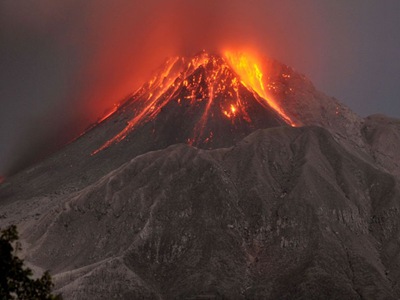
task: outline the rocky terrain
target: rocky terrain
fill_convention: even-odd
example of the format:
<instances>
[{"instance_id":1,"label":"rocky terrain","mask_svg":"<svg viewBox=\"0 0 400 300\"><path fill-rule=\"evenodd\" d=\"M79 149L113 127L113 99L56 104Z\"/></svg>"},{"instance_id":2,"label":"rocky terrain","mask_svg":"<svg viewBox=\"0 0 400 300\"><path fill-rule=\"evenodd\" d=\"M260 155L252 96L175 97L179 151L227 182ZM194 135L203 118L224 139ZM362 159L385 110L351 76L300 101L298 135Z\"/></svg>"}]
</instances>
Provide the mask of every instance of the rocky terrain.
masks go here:
<instances>
[{"instance_id":1,"label":"rocky terrain","mask_svg":"<svg viewBox=\"0 0 400 300\"><path fill-rule=\"evenodd\" d=\"M290 127L272 110L264 109L256 95L242 86L240 94L252 123L238 119L207 118L203 132L221 130L210 145L207 134L192 145L186 140L204 115L205 103L197 101L196 108L178 105L178 99L188 95L183 79L192 78L194 90L202 89L209 100L207 66L180 80L175 80L175 94L158 114L143 121L122 140L111 144L94 155L93 151L114 137L140 114L129 101L116 113L50 158L16 175L0 185L0 227L17 224L22 236L25 260L38 272L49 269L56 284L55 289L67 299L400 299L400 215L399 163L400 121L378 115L362 119L337 101L317 91L308 79L285 66L271 61L269 80L274 97L303 127ZM212 109L216 117L230 91L223 88ZM217 83L234 77L235 73L225 70ZM148 99L148 93L143 89L135 99ZM180 126L170 127L180 115Z\"/></svg>"}]
</instances>

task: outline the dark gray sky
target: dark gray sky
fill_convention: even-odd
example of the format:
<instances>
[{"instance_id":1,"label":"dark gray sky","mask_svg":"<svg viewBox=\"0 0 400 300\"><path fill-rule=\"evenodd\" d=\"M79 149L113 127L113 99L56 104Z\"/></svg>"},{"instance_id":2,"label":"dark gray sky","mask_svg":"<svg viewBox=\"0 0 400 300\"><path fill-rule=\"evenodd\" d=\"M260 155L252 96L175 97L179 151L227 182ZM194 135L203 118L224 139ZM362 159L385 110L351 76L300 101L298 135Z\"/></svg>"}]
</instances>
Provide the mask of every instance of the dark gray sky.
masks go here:
<instances>
[{"instance_id":1,"label":"dark gray sky","mask_svg":"<svg viewBox=\"0 0 400 300\"><path fill-rule=\"evenodd\" d=\"M325 0L241 0L165 0L0 0L0 174L6 174L22 168L40 155L45 155L76 135L125 95L139 86L166 57L175 54L189 54L204 49L216 50L249 45L267 56L273 57L307 75L321 91L342 101L362 117L377 112L400 118L400 0L375 1L371 0L337 1Z\"/></svg>"}]
</instances>

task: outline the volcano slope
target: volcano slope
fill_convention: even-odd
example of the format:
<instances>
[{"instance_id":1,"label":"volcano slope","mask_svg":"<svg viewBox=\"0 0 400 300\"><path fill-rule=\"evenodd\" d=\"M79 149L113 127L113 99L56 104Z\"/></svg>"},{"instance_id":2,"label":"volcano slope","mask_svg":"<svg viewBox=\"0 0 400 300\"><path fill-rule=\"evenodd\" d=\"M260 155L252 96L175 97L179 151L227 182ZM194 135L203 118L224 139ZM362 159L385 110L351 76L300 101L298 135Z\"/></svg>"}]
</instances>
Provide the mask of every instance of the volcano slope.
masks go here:
<instances>
[{"instance_id":1,"label":"volcano slope","mask_svg":"<svg viewBox=\"0 0 400 300\"><path fill-rule=\"evenodd\" d=\"M0 227L17 223L25 252L21 254L35 271L51 270L57 289L67 299L394 299L400 298L399 170L400 160L396 148L400 143L400 121L374 115L363 120L337 101L318 92L306 78L285 66L272 62L268 81L271 95L294 121L304 127L292 127L255 92L239 80L235 71L220 58L202 53L189 60L175 59L165 65L155 78L132 96L114 113L54 156L0 184Z\"/></svg>"},{"instance_id":2,"label":"volcano slope","mask_svg":"<svg viewBox=\"0 0 400 300\"><path fill-rule=\"evenodd\" d=\"M228 60L218 55L202 52L192 57L178 57L169 59L155 73L153 78L125 100L114 113L101 120L78 138L50 158L23 171L8 179L7 183L0 186L0 204L8 203L19 199L30 199L36 197L57 197L62 194L68 194L82 189L136 156L154 150L158 150L177 143L187 143L198 148L209 149L232 146L254 130L280 126L301 125L316 125L328 129L341 144L362 153L367 153L361 131L363 120L338 101L319 92L305 76L284 65L272 60L267 62L268 74L264 75L265 89L272 99L287 112L292 120L286 120L270 106L268 102L242 80ZM252 81L260 79L252 68L248 73L242 75ZM249 60L248 66L255 65Z\"/></svg>"},{"instance_id":3,"label":"volcano slope","mask_svg":"<svg viewBox=\"0 0 400 300\"><path fill-rule=\"evenodd\" d=\"M256 129L288 125L255 91L244 86L238 76L222 57L202 52L193 57L172 58L166 61L155 74L153 78L125 100L114 113L95 125L66 147L48 159L12 177L7 184L0 187L0 198L3 202L49 195L65 194L81 189L136 156L154 150L158 150L177 143L187 143L193 146L207 149L231 146Z\"/></svg>"},{"instance_id":4,"label":"volcano slope","mask_svg":"<svg viewBox=\"0 0 400 300\"><path fill-rule=\"evenodd\" d=\"M256 131L232 148L212 150L202 150L181 144L137 157L81 191L56 203L48 203L42 218L25 227L24 234L29 254L26 259L35 266L53 271L57 292L62 292L66 299L170 299L174 298L195 299L395 299L399 298L399 191L395 178L350 153L334 140L327 130L316 127L291 128L281 127Z\"/></svg>"}]
</instances>

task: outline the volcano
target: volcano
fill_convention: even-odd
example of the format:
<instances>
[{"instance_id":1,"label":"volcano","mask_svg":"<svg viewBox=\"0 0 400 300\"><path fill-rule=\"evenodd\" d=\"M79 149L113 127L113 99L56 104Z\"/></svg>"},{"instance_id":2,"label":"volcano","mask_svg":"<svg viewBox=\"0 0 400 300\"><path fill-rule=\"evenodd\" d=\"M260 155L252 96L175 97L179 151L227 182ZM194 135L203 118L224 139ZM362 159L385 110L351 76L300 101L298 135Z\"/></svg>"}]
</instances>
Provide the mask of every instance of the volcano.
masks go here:
<instances>
[{"instance_id":1,"label":"volcano","mask_svg":"<svg viewBox=\"0 0 400 300\"><path fill-rule=\"evenodd\" d=\"M191 58L179 57L168 60L155 76L127 101L124 111L132 113L125 128L92 153L95 154L124 139L133 131L149 122L152 122L153 133L167 140L177 142L186 142L191 145L203 148L212 148L232 145L234 141L247 135L256 128L265 128L288 124L294 126L294 122L266 95L261 73L255 63L250 61L244 61L245 69L243 79L237 74L224 58L203 52ZM254 87L254 80L262 92L261 96L255 88L247 88L245 80L250 80ZM169 132L163 129L172 128ZM219 136L215 140L214 136Z\"/></svg>"},{"instance_id":2,"label":"volcano","mask_svg":"<svg viewBox=\"0 0 400 300\"><path fill-rule=\"evenodd\" d=\"M315 125L327 128L339 139L350 136L343 141L360 144L360 133L361 119L335 99L328 97L317 91L309 80L289 67L272 60L268 60L262 63L254 56L245 53L224 51L224 54L213 54L203 51L191 57L174 57L167 60L155 73L153 77L138 90L116 105L79 137L58 153L41 163L15 176L12 180L25 187L15 194L13 187L8 187L1 197L28 197L51 193L77 190L91 183L136 156L147 152L162 149L173 144L182 143L204 149L209 149L232 146L255 130L280 126L290 126ZM40 182L45 180L47 184L26 184L26 182ZM266 72L262 73L263 65Z\"/></svg>"},{"instance_id":3,"label":"volcano","mask_svg":"<svg viewBox=\"0 0 400 300\"><path fill-rule=\"evenodd\" d=\"M26 172L23 181L25 186L27 174L31 183L43 178L47 180L47 185L26 186L24 190L28 195L39 195L52 192L78 189L93 182L137 155L164 148L170 145L181 143L204 149L211 149L223 147L230 147L257 129L281 126L301 126L296 113L287 113L283 107L286 103L279 103L273 99L281 89L285 89L285 94L290 93L294 89L285 86L293 74L292 70L286 67L277 74L264 75L261 71L261 64L252 56L241 53L227 52L221 55L203 51L191 57L174 57L166 60L160 68L154 72L154 76L138 90L116 105L62 151L43 163L37 165ZM13 196L13 191L9 190L4 197ZM19 190L18 195L23 196Z\"/></svg>"},{"instance_id":4,"label":"volcano","mask_svg":"<svg viewBox=\"0 0 400 300\"><path fill-rule=\"evenodd\" d=\"M218 55L203 51L191 57L175 57L168 59L140 89L130 95L58 153L0 184L0 225L17 224L22 236L27 262L38 272L48 268L53 275L57 290L67 299L397 299L400 295L400 223L400 156L396 150L400 145L400 121L382 116L361 118L337 100L318 91L305 76L274 60L260 59L253 55L228 51Z\"/></svg>"}]
</instances>

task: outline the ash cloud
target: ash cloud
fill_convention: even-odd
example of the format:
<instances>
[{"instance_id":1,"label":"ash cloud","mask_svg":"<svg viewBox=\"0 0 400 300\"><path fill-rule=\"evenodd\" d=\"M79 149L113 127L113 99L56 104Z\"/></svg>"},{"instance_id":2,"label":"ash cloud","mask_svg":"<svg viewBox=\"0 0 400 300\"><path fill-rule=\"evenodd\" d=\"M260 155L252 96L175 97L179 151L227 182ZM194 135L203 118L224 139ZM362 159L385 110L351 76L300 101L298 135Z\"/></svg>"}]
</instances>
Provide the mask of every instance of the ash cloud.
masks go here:
<instances>
[{"instance_id":1,"label":"ash cloud","mask_svg":"<svg viewBox=\"0 0 400 300\"><path fill-rule=\"evenodd\" d=\"M360 45L355 37L361 30L352 14L360 9L356 4L325 4L315 0L306 0L299 3L293 1L229 0L206 0L202 1L182 0L163 1L159 0L136 1L128 0L55 0L17 1L5 0L0 3L0 105L0 174L12 174L57 149L81 132L117 102L140 86L166 57L177 54L190 55L202 49L217 51L227 48L249 47L294 67L310 76L323 91L336 91L342 75L353 76L357 65L356 55Z\"/></svg>"}]
</instances>

